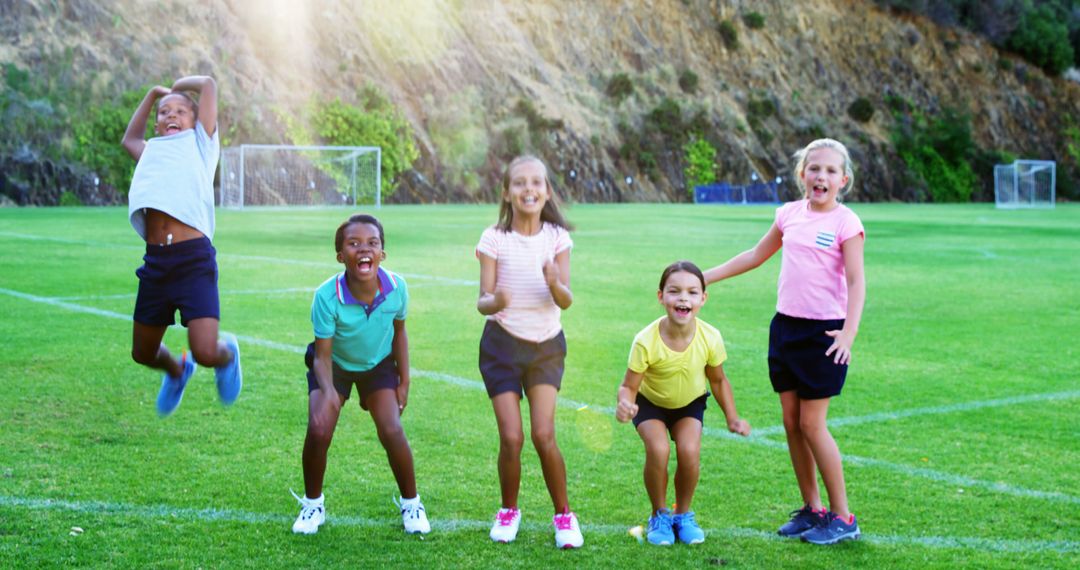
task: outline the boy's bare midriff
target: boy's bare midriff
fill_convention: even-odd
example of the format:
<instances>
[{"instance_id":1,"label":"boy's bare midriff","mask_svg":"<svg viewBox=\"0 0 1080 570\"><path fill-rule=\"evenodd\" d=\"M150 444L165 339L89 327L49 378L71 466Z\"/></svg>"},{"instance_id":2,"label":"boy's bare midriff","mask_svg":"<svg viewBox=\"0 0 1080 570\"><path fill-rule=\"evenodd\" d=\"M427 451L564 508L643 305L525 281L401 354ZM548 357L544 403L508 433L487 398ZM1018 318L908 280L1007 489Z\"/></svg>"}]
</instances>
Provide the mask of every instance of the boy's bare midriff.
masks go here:
<instances>
[{"instance_id":1,"label":"boy's bare midriff","mask_svg":"<svg viewBox=\"0 0 1080 570\"><path fill-rule=\"evenodd\" d=\"M204 237L203 233L163 212L158 210L147 208L146 213L146 243L156 245L169 245L181 242Z\"/></svg>"}]
</instances>

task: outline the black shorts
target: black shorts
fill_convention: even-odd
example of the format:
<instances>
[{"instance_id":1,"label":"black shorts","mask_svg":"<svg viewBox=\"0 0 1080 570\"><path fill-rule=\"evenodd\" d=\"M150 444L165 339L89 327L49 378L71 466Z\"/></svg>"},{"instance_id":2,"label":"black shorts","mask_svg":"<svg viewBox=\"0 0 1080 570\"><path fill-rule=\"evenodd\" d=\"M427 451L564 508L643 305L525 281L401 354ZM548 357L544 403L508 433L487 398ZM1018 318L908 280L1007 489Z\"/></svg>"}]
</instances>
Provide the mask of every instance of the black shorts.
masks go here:
<instances>
[{"instance_id":1,"label":"black shorts","mask_svg":"<svg viewBox=\"0 0 1080 570\"><path fill-rule=\"evenodd\" d=\"M703 424L703 419L709 395L707 393L694 400L685 406L673 409L660 407L649 400L642 394L638 392L635 402L639 408L637 414L632 420L635 428L645 421L652 420L661 420L670 432L677 422L688 417L694 418Z\"/></svg>"},{"instance_id":2,"label":"black shorts","mask_svg":"<svg viewBox=\"0 0 1080 570\"><path fill-rule=\"evenodd\" d=\"M220 318L218 290L218 272L216 262L216 251L208 238L204 237L164 246L147 244L143 264L136 272L139 283L133 318L134 322L154 326L169 326L175 324L175 311L180 310L182 326L186 326L189 321L200 318Z\"/></svg>"},{"instance_id":3,"label":"black shorts","mask_svg":"<svg viewBox=\"0 0 1080 570\"><path fill-rule=\"evenodd\" d=\"M771 321L768 360L770 377L774 391L778 393L795 390L801 399L822 399L839 395L845 382L848 365L834 363L834 354L827 357L825 353L835 340L824 332L843 329L844 320L817 320L797 318L777 313Z\"/></svg>"},{"instance_id":4,"label":"black shorts","mask_svg":"<svg viewBox=\"0 0 1080 570\"><path fill-rule=\"evenodd\" d=\"M522 340L511 335L496 322L487 320L480 343L479 367L490 399L504 392L513 391L522 397L523 391L540 384L549 384L560 390L566 352L566 341L562 330L551 339L538 343Z\"/></svg>"},{"instance_id":5,"label":"black shorts","mask_svg":"<svg viewBox=\"0 0 1080 570\"><path fill-rule=\"evenodd\" d=\"M400 383L400 375L392 354L385 358L370 370L359 372L348 371L341 368L336 362L332 362L333 384L336 391L347 401L351 394L351 389L355 384L362 409L367 410L366 398L375 391L382 389L396 389ZM315 353L315 347L314 342L308 345L305 355L305 363L307 370L308 393L320 387L314 373L313 368Z\"/></svg>"}]
</instances>

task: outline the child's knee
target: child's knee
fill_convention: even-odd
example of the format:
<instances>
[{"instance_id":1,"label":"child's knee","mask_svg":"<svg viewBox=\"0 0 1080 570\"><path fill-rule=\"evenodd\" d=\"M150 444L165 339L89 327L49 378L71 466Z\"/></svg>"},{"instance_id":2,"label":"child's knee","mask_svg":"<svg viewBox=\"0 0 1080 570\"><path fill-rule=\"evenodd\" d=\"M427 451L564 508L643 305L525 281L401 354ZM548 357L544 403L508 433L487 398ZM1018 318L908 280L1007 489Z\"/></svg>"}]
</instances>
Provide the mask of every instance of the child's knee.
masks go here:
<instances>
[{"instance_id":1,"label":"child's knee","mask_svg":"<svg viewBox=\"0 0 1080 570\"><path fill-rule=\"evenodd\" d=\"M500 433L500 446L502 450L520 454L524 444L524 434L520 431L516 431L511 433Z\"/></svg>"},{"instance_id":2,"label":"child's knee","mask_svg":"<svg viewBox=\"0 0 1080 570\"><path fill-rule=\"evenodd\" d=\"M137 363L143 365L150 365L155 362L157 355L157 351L156 349L152 352L137 347L133 347L131 353L132 359Z\"/></svg>"},{"instance_id":3,"label":"child's knee","mask_svg":"<svg viewBox=\"0 0 1080 570\"><path fill-rule=\"evenodd\" d=\"M549 426L541 427L533 426L531 435L532 442L537 449L546 448L556 445L554 426Z\"/></svg>"},{"instance_id":4,"label":"child's knee","mask_svg":"<svg viewBox=\"0 0 1080 570\"><path fill-rule=\"evenodd\" d=\"M199 365L205 367L215 367L221 365L219 361L219 351L216 344L206 344L206 345L191 346L191 354Z\"/></svg>"},{"instance_id":5,"label":"child's knee","mask_svg":"<svg viewBox=\"0 0 1080 570\"><path fill-rule=\"evenodd\" d=\"M645 441L645 449L647 457L667 463L670 452L670 443L665 439L659 439L656 441Z\"/></svg>"}]
</instances>

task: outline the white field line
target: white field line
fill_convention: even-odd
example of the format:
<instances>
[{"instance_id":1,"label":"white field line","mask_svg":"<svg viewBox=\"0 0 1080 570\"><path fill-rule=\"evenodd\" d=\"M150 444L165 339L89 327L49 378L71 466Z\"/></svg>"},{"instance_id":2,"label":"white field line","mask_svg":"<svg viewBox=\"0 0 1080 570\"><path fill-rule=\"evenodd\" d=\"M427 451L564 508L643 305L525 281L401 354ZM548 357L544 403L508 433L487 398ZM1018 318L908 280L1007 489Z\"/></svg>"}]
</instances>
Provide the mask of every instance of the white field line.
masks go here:
<instances>
[{"instance_id":1,"label":"white field line","mask_svg":"<svg viewBox=\"0 0 1080 570\"><path fill-rule=\"evenodd\" d=\"M77 501L25 498L0 495L0 507L50 511L65 511L94 516L113 516L148 519L186 520L196 522L224 522L250 524L278 524L283 528L292 522L292 514L260 513L231 509L202 509L156 505L138 505L97 501ZM1071 553L1080 550L1080 541L1012 540L958 537L880 535L864 534L861 540L880 545L908 545L932 548L971 549L996 552L1034 553L1041 552ZM399 517L373 518L344 515L328 514L326 524L349 527L383 527L396 528L400 523ZM441 519L435 513L431 518L431 526L435 532L481 532L489 528L491 521L482 520ZM754 538L769 541L788 541L772 532L742 527L728 527L719 529L705 529L708 535L716 537ZM584 520L581 525L584 535L596 534L615 535L627 533L628 525L595 523ZM547 522L524 521L521 528L530 532L549 532L551 527Z\"/></svg>"},{"instance_id":2,"label":"white field line","mask_svg":"<svg viewBox=\"0 0 1080 570\"><path fill-rule=\"evenodd\" d=\"M912 476L916 476L961 487L977 488L1020 497L1042 499L1080 505L1080 497L1064 493L1033 490L998 482L988 481L870 458L845 454L844 459L850 465L860 465L880 468ZM70 303L0 288L0 293L27 300L67 309L122 320L131 321L128 315L86 307ZM772 440L757 434L744 438L722 429L705 427L702 432L708 436L740 442L752 443L770 448L787 451L786 442ZM482 391L484 387L482 382L437 372L431 372L412 368L413 376L424 377ZM293 345L237 334L237 338L246 343L291 353L302 354L306 351L306 346ZM614 409L610 407L594 406L566 398L559 398L558 403L561 407L582 410L587 408L604 415L614 415Z\"/></svg>"},{"instance_id":3,"label":"white field line","mask_svg":"<svg viewBox=\"0 0 1080 570\"><path fill-rule=\"evenodd\" d=\"M297 260L272 257L225 253L218 253L217 259L248 261L326 268L329 273L340 270L340 264L321 261ZM145 247L141 245L128 245L88 240L76 241L48 236L41 236L4 231L0 231L0 237L5 237L36 241L45 241L69 244L76 244L107 249L127 249L141 251L145 251ZM449 285L478 286L479 281L449 278L437 276L398 272L407 279L429 280Z\"/></svg>"},{"instance_id":4,"label":"white field line","mask_svg":"<svg viewBox=\"0 0 1080 570\"><path fill-rule=\"evenodd\" d=\"M828 424L830 428L868 423L875 423L924 415L936 415L1035 402L1072 399L1080 397L1080 390L1051 393L1033 394L999 399L969 402L963 402L952 404L878 413L861 416L853 416L829 419ZM759 435L766 436L784 433L784 426L780 425L754 430Z\"/></svg>"}]
</instances>

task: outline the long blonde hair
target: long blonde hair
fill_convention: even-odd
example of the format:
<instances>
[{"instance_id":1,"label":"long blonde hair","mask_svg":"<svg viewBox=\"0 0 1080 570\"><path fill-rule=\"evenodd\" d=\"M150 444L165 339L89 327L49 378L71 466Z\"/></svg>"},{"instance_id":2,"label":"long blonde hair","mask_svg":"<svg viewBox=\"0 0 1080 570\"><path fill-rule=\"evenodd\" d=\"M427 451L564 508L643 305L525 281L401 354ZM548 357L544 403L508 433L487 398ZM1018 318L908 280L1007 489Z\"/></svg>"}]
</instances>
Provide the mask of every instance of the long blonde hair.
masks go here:
<instances>
[{"instance_id":1,"label":"long blonde hair","mask_svg":"<svg viewBox=\"0 0 1080 570\"><path fill-rule=\"evenodd\" d=\"M823 138L812 141L804 148L795 153L793 157L796 161L794 172L796 183L802 191L804 199L808 196L808 191L801 177L806 166L807 155L811 152L823 148L832 149L841 155L844 165L844 173L848 180L838 194L843 195L850 191L854 183L854 174L848 149L843 144L836 140L828 138Z\"/></svg>"}]
</instances>

